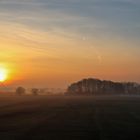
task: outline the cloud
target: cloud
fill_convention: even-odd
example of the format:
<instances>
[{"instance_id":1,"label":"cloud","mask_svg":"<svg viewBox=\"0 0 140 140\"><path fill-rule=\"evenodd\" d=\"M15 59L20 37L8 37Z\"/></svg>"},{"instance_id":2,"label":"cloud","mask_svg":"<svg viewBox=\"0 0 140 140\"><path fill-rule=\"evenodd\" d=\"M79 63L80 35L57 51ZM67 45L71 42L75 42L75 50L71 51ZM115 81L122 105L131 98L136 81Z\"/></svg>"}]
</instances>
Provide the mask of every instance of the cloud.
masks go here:
<instances>
[{"instance_id":1,"label":"cloud","mask_svg":"<svg viewBox=\"0 0 140 140\"><path fill-rule=\"evenodd\" d=\"M108 1L100 0L70 0L72 1L64 0L60 0L58 1L54 0L48 1L50 0L2 0L0 3L0 18L5 21L22 24L33 28L49 32L59 32L66 36L81 36L85 33L90 36L95 36L97 35L102 36L102 34L106 34L106 36L112 36L113 35L133 37L140 36L139 32L140 28L139 26L140 20L139 15L140 11L139 10L140 2L137 0L131 1L133 0L106 0ZM125 31L130 29L130 32Z\"/></svg>"}]
</instances>

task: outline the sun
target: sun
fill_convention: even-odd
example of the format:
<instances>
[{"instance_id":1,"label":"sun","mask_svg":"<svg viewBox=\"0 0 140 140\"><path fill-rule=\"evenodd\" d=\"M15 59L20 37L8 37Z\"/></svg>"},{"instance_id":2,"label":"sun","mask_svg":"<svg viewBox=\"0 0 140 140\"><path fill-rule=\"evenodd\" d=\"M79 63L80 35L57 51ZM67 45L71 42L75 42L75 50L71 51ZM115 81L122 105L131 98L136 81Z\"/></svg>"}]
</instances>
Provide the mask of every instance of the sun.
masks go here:
<instances>
[{"instance_id":1,"label":"sun","mask_svg":"<svg viewBox=\"0 0 140 140\"><path fill-rule=\"evenodd\" d=\"M4 82L7 78L8 74L6 69L4 68L0 68L0 82Z\"/></svg>"}]
</instances>

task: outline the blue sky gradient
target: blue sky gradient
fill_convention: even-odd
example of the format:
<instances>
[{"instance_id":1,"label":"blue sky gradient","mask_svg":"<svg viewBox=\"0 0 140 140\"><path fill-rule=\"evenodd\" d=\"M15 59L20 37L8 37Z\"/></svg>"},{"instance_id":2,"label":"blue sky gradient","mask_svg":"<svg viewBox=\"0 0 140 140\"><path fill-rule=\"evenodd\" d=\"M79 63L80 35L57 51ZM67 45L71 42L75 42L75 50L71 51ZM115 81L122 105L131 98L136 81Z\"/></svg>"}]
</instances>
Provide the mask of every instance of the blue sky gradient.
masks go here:
<instances>
[{"instance_id":1,"label":"blue sky gradient","mask_svg":"<svg viewBox=\"0 0 140 140\"><path fill-rule=\"evenodd\" d=\"M112 33L122 37L139 38L140 34L140 16L139 18L140 10L140 2L137 0L80 0L54 0L48 1L50 0L0 0L0 16L2 20L15 23L14 22L39 29L49 31L53 31L56 29L64 31L70 30L76 34L79 33L81 34L85 32L90 35L94 35L95 30L99 35L105 32L108 32L108 36L112 35Z\"/></svg>"}]
</instances>

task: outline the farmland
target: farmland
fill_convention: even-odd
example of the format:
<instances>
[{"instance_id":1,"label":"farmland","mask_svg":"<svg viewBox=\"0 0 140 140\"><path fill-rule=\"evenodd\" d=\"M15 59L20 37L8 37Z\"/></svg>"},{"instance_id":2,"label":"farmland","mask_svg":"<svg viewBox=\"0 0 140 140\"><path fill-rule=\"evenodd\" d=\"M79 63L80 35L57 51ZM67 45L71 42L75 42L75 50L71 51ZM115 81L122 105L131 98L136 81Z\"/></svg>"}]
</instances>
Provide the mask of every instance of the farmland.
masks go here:
<instances>
[{"instance_id":1,"label":"farmland","mask_svg":"<svg viewBox=\"0 0 140 140\"><path fill-rule=\"evenodd\" d=\"M40 140L62 140L60 139L69 140L94 139L95 140L117 140L124 139L122 140L133 139L140 139L140 97L138 96L90 96L28 96L12 96L8 95L6 96L0 96L0 140L23 140L27 139Z\"/></svg>"}]
</instances>

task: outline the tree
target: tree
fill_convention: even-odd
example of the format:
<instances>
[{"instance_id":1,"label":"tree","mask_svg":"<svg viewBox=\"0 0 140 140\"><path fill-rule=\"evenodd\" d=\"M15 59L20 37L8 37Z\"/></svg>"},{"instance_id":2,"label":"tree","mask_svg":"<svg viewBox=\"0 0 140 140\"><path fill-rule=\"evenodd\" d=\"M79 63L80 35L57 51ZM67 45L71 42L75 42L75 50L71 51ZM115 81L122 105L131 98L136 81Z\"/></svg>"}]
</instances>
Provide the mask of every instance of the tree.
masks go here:
<instances>
[{"instance_id":1,"label":"tree","mask_svg":"<svg viewBox=\"0 0 140 140\"><path fill-rule=\"evenodd\" d=\"M25 94L25 90L26 92L25 88L21 87L19 87L16 89L16 93L17 95L21 95Z\"/></svg>"},{"instance_id":2,"label":"tree","mask_svg":"<svg viewBox=\"0 0 140 140\"><path fill-rule=\"evenodd\" d=\"M39 89L35 88L34 87L31 91L33 95L36 95L34 96L38 95L39 91Z\"/></svg>"}]
</instances>

